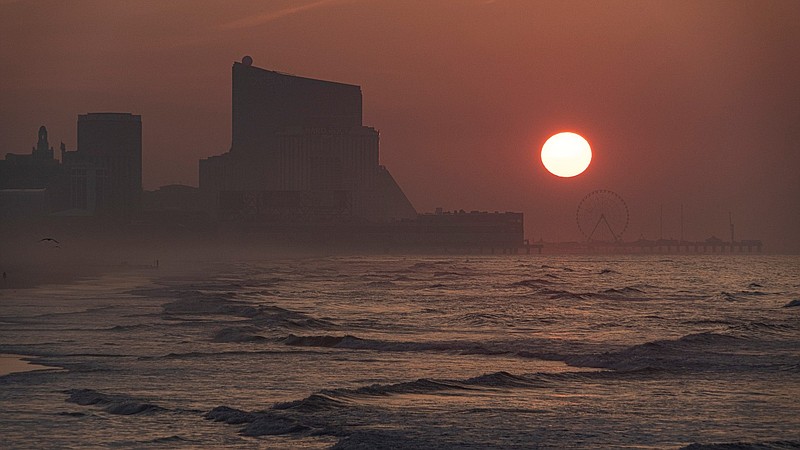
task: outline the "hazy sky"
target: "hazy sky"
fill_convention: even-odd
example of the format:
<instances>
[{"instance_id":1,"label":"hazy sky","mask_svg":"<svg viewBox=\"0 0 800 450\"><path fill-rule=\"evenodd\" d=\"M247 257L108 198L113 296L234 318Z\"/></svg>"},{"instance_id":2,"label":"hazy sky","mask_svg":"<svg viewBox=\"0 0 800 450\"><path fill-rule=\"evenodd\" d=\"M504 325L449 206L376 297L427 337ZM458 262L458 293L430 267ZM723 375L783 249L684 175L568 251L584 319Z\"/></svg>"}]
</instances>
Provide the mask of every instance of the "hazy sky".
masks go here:
<instances>
[{"instance_id":1,"label":"hazy sky","mask_svg":"<svg viewBox=\"0 0 800 450\"><path fill-rule=\"evenodd\" d=\"M659 238L659 208L664 208L664 237L679 237L679 205L684 204L685 238L728 237L728 211L732 212L738 238L762 238L773 248L800 250L800 1L669 1L396 0L218 1L0 0L0 153L29 153L40 125L47 125L54 148L62 139L70 149L75 149L77 114L115 110L143 115L144 186L148 189L171 183L197 184L198 159L230 149L230 72L232 62L250 54L258 67L361 85L364 98L364 123L381 130L381 157L417 209L513 210L526 212L526 237L553 241L579 239L574 213L581 198L595 189L611 189L627 200L631 218L625 238ZM546 172L539 159L539 148L552 133L575 130L591 142L595 156L587 172L573 179L559 179Z\"/></svg>"}]
</instances>

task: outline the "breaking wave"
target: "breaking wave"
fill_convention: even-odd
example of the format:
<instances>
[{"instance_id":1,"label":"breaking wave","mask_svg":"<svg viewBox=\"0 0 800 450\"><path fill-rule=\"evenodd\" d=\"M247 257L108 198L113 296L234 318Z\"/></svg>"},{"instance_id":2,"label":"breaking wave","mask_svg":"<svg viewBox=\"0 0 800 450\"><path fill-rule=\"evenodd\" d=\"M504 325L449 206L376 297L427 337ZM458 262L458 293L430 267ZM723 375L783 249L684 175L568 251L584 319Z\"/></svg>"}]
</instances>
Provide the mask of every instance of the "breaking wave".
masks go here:
<instances>
[{"instance_id":1,"label":"breaking wave","mask_svg":"<svg viewBox=\"0 0 800 450\"><path fill-rule=\"evenodd\" d=\"M102 407L107 413L118 415L131 415L164 411L162 407L123 395L113 395L101 393L91 389L75 389L64 392L69 394L67 402L74 403L83 406L94 405Z\"/></svg>"},{"instance_id":2,"label":"breaking wave","mask_svg":"<svg viewBox=\"0 0 800 450\"><path fill-rule=\"evenodd\" d=\"M167 303L163 307L164 315L170 318L181 318L185 317L222 315L248 319L252 325L264 328L285 328L296 329L335 328L334 324L326 320L315 318L305 314L270 305L258 305L222 297L201 295L183 298Z\"/></svg>"},{"instance_id":3,"label":"breaking wave","mask_svg":"<svg viewBox=\"0 0 800 450\"><path fill-rule=\"evenodd\" d=\"M255 333L259 331L256 327L246 327L236 328L232 327L230 328L223 328L215 333L212 339L213 342L226 343L236 343L261 341L266 340L266 338Z\"/></svg>"},{"instance_id":4,"label":"breaking wave","mask_svg":"<svg viewBox=\"0 0 800 450\"><path fill-rule=\"evenodd\" d=\"M675 340L659 340L629 347L623 350L569 357L564 359L565 363L576 366L602 368L620 371L655 369L671 372L680 371L734 371L768 369L782 370L796 363L792 354L793 342L781 343L774 341L763 341L763 332L758 340L752 333L748 335L733 332L726 334L704 332L687 335ZM765 345L775 346L783 345L787 350L780 359L777 354L767 358L763 356L763 349Z\"/></svg>"},{"instance_id":5,"label":"breaking wave","mask_svg":"<svg viewBox=\"0 0 800 450\"><path fill-rule=\"evenodd\" d=\"M308 426L303 424L298 420L290 417L269 412L269 411L252 413L224 406L220 406L213 409L204 415L206 419L233 425L242 424L246 425L240 431L242 435L251 436L283 435L300 433L312 429Z\"/></svg>"},{"instance_id":6,"label":"breaking wave","mask_svg":"<svg viewBox=\"0 0 800 450\"><path fill-rule=\"evenodd\" d=\"M376 384L355 388L322 390L299 400L276 403L266 410L260 411L246 411L226 406L217 406L203 416L207 419L232 425L245 425L240 431L243 435L254 436L285 434L330 434L345 438L352 435L334 424L327 423L314 413L358 406L361 399L399 395L426 395L449 391L459 391L466 392L489 389L529 389L546 388L554 382L561 382L567 380L579 380L596 375L607 377L609 373L599 372L581 372L554 374L540 373L525 375L516 375L501 371L462 380L448 380L421 378L413 381L390 384Z\"/></svg>"},{"instance_id":7,"label":"breaking wave","mask_svg":"<svg viewBox=\"0 0 800 450\"><path fill-rule=\"evenodd\" d=\"M466 354L483 354L488 355L508 353L513 353L512 350L491 347L486 345L468 341L446 341L442 342L430 341L422 342L400 341L390 341L359 338L351 335L335 336L326 335L316 336L299 336L291 334L279 340L286 345L292 346L311 347L342 348L360 350L368 350L398 352L424 352L429 351L452 352L458 352Z\"/></svg>"}]
</instances>

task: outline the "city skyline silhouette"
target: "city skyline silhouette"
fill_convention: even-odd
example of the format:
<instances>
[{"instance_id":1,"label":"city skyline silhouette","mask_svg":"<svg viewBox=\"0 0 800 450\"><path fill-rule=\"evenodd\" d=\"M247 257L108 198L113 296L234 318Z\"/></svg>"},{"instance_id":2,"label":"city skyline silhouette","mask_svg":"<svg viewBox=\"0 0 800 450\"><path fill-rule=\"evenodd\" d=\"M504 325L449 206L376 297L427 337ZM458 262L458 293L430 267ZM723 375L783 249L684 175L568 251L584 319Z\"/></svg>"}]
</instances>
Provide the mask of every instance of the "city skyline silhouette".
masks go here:
<instances>
[{"instance_id":1,"label":"city skyline silhouette","mask_svg":"<svg viewBox=\"0 0 800 450\"><path fill-rule=\"evenodd\" d=\"M229 63L249 54L264 68L361 85L365 95L364 121L380 130L383 160L417 209L511 210L527 213L526 236L553 241L579 239L573 216L581 197L596 189L609 189L624 195L631 207L630 235L657 239L661 206L667 236L678 237L680 204L684 207L685 236L694 240L726 234L730 211L742 236L758 237L783 250L799 251L800 214L794 206L800 194L795 168L800 164L793 142L797 142L798 67L797 4L773 0L764 6L744 2L726 8L717 3L678 2L668 8L657 3L599 5L514 2L432 2L426 10L413 4L337 2L303 2L303 8L242 2L231 8L176 2L163 7L143 5L139 15L127 4L81 2L68 6L19 2L3 3L2 53L11 62L2 69L0 153L20 153L30 147L36 129L45 123L52 137L75 149L74 115L90 111L129 111L147 118L143 147L144 189L151 190L170 184L198 185L196 160L227 152L231 143ZM538 150L549 136L565 129L583 133L596 153L587 172L565 183L549 177L538 160Z\"/></svg>"}]
</instances>

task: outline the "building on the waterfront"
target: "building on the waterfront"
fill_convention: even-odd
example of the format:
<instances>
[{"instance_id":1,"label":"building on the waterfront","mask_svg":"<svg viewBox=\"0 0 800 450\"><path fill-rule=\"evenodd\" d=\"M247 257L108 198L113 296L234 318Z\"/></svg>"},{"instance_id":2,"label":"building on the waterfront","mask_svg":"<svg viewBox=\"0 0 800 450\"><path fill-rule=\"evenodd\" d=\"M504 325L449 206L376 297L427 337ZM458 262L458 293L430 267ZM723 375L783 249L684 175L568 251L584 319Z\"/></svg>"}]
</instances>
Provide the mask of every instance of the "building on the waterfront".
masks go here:
<instances>
[{"instance_id":1,"label":"building on the waterfront","mask_svg":"<svg viewBox=\"0 0 800 450\"><path fill-rule=\"evenodd\" d=\"M289 75L252 66L252 58L246 57L240 62L234 62L232 70L232 140L230 152L200 160L199 168L200 188L210 207L219 219L258 222L310 222L330 223L353 222L385 222L416 217L416 212L387 169L379 164L379 132L362 124L362 99L360 86Z\"/></svg>"},{"instance_id":2,"label":"building on the waterfront","mask_svg":"<svg viewBox=\"0 0 800 450\"><path fill-rule=\"evenodd\" d=\"M524 241L523 213L507 212L467 211L444 211L439 207L435 213L419 214L414 221L401 221L391 228L389 240L394 247L402 249L427 249L433 251L447 253L457 253L461 252L483 254L516 253L521 250L529 253L531 249L541 247Z\"/></svg>"},{"instance_id":3,"label":"building on the waterfront","mask_svg":"<svg viewBox=\"0 0 800 450\"><path fill-rule=\"evenodd\" d=\"M74 151L68 151L62 142L60 148L61 160L55 159L54 149L49 145L47 129L41 125L38 134L38 141L31 154L20 154L8 153L0 163L0 217L26 217L48 215L97 215L126 218L140 209L142 188L142 139L141 116L128 113L90 113L77 117L78 148Z\"/></svg>"},{"instance_id":4,"label":"building on the waterfront","mask_svg":"<svg viewBox=\"0 0 800 450\"><path fill-rule=\"evenodd\" d=\"M70 202L69 209L83 211L94 214L126 217L139 210L141 205L142 185L142 129L141 116L128 113L90 113L78 116L78 150L69 152L62 150L62 159L69 182L68 186Z\"/></svg>"},{"instance_id":5,"label":"building on the waterfront","mask_svg":"<svg viewBox=\"0 0 800 450\"><path fill-rule=\"evenodd\" d=\"M43 124L38 131L38 141L30 154L23 154L7 153L4 160L0 161L0 189L45 189L51 186L55 179L59 168L59 161L54 158L54 151L48 140L48 133L46 128Z\"/></svg>"},{"instance_id":6,"label":"building on the waterfront","mask_svg":"<svg viewBox=\"0 0 800 450\"><path fill-rule=\"evenodd\" d=\"M61 187L63 183L63 172L59 161L55 159L53 147L49 144L47 128L43 124L38 131L38 139L30 154L23 154L7 153L4 160L0 160L0 217L10 218L45 215L54 210L59 209L64 202L64 195Z\"/></svg>"}]
</instances>

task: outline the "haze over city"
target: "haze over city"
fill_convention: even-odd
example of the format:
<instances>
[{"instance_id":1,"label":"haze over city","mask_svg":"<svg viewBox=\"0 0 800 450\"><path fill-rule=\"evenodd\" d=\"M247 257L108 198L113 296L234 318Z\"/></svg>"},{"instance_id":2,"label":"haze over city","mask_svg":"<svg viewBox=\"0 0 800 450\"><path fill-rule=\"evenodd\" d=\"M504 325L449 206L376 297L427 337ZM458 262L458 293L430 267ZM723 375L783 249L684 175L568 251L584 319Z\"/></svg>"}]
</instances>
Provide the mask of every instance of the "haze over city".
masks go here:
<instances>
[{"instance_id":1,"label":"haze over city","mask_svg":"<svg viewBox=\"0 0 800 450\"><path fill-rule=\"evenodd\" d=\"M679 237L680 205L684 205L685 238L727 237L728 212L732 212L738 238L762 238L772 250L799 251L800 152L796 151L800 135L800 59L799 5L794 1L747 2L582 2L470 1L381 2L324 0L304 2L202 2L7 1L0 3L0 80L0 151L21 153L34 144L38 127L45 123L54 144L61 140L70 148L76 147L75 116L89 111L130 111L143 117L143 185L146 190L173 183L197 185L197 160L230 149L230 62L250 54L258 66L289 73L361 85L364 93L364 122L381 130L381 157L418 211L431 211L435 208L520 211L526 213L526 237L551 241L581 239L574 218L578 201L593 189L613 189L625 198L632 216L625 238L659 238L659 210L664 205L663 237ZM537 155L546 138L558 131L575 131L586 137L595 152L591 166L583 175L564 181L546 173Z\"/></svg>"}]
</instances>

